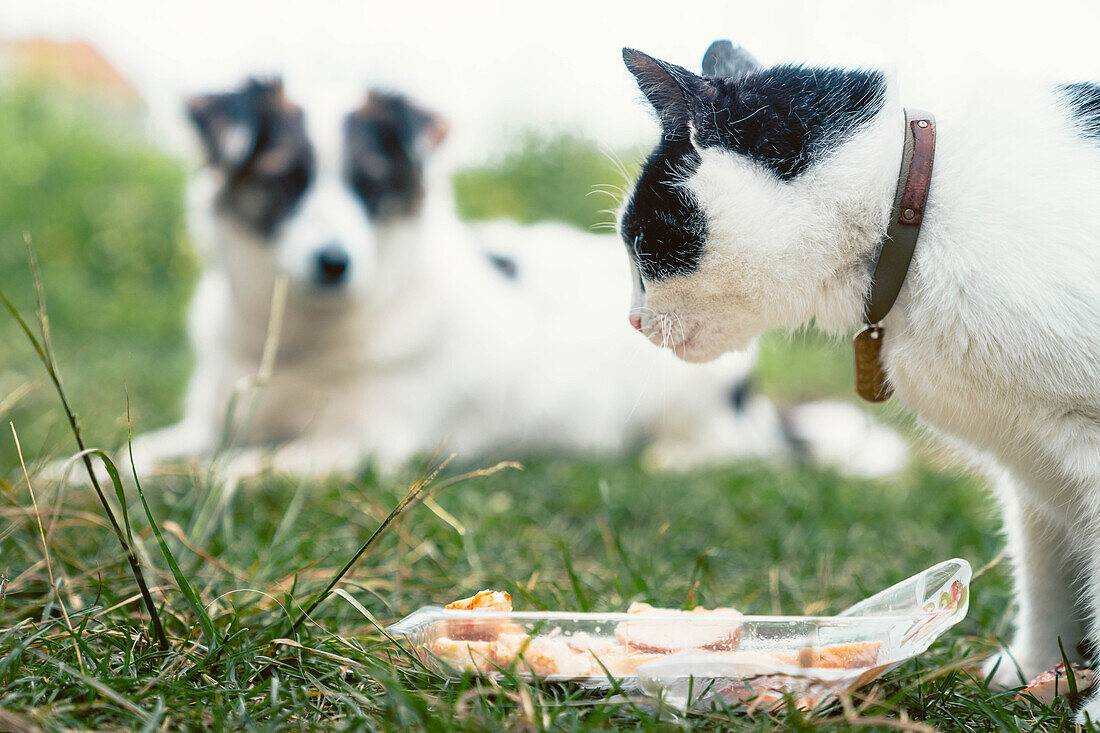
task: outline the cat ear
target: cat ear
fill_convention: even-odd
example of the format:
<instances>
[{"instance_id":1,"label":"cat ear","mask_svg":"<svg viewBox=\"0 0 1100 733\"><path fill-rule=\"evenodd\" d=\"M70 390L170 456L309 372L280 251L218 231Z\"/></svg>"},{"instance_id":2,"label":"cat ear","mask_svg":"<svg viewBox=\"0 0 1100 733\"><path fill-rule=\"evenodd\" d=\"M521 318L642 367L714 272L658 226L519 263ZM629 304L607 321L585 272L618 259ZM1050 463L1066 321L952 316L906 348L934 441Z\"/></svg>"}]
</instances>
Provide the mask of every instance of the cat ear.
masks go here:
<instances>
[{"instance_id":1,"label":"cat ear","mask_svg":"<svg viewBox=\"0 0 1100 733\"><path fill-rule=\"evenodd\" d=\"M741 47L735 46L728 40L717 40L710 45L703 58L702 69L704 75L726 79L738 80L760 67L759 63L751 54Z\"/></svg>"},{"instance_id":2,"label":"cat ear","mask_svg":"<svg viewBox=\"0 0 1100 733\"><path fill-rule=\"evenodd\" d=\"M706 81L686 69L652 57L634 49L623 48L623 59L628 69L634 76L643 94L654 108L666 133L685 134L689 132L697 109L705 100L709 86Z\"/></svg>"},{"instance_id":3,"label":"cat ear","mask_svg":"<svg viewBox=\"0 0 1100 733\"><path fill-rule=\"evenodd\" d=\"M281 95L282 86L280 81L267 82L251 79L239 91L199 95L187 101L187 114L197 129L211 166L231 171L240 169L255 154L263 121L263 108L266 100L272 95Z\"/></svg>"}]
</instances>

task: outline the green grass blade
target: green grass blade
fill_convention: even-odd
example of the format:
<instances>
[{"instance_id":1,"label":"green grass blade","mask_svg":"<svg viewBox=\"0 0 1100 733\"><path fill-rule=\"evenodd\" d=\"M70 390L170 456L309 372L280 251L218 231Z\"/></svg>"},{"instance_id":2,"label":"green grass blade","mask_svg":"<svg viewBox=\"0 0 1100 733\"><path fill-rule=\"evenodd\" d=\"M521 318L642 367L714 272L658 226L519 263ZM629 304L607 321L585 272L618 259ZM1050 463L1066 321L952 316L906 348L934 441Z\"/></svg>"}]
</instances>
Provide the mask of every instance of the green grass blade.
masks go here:
<instances>
[{"instance_id":1,"label":"green grass blade","mask_svg":"<svg viewBox=\"0 0 1100 733\"><path fill-rule=\"evenodd\" d=\"M586 612L590 611L592 607L589 599L587 595L584 591L582 582L573 567L571 557L568 548L565 544L561 544L560 547L562 553L565 570L567 574L576 600L581 611Z\"/></svg>"},{"instance_id":2,"label":"green grass blade","mask_svg":"<svg viewBox=\"0 0 1100 733\"><path fill-rule=\"evenodd\" d=\"M128 563L138 585L143 601L150 615L154 636L160 649L167 650L169 646L160 617L137 559L113 512L99 483L84 444L75 414L70 407L60 380L60 375L49 346L47 322L41 284L33 251L28 241L28 250L34 277L34 284L39 300L39 316L42 339L41 344L12 302L0 290L0 298L28 338L50 376L62 405L83 460L87 472L105 513L127 557ZM127 535L132 536L127 526Z\"/></svg>"},{"instance_id":3,"label":"green grass blade","mask_svg":"<svg viewBox=\"0 0 1100 733\"><path fill-rule=\"evenodd\" d=\"M199 622L206 642L208 659L216 653L217 637L213 624L200 599L181 570L165 539L163 534L155 519L142 489L134 464L132 449L132 440L128 440L128 452L133 479L146 516L157 540L158 544L178 586ZM117 470L107 456L99 452L111 475L113 480L117 478Z\"/></svg>"},{"instance_id":4,"label":"green grass blade","mask_svg":"<svg viewBox=\"0 0 1100 733\"><path fill-rule=\"evenodd\" d=\"M332 578L322 591L314 596L305 609L291 625L288 635L292 635L305 620L330 593L337 584L347 573L359 559L363 557L380 536L384 533L393 521L413 505L422 496L428 485L445 466L449 459L437 466L426 476L415 483L359 549Z\"/></svg>"}]
</instances>

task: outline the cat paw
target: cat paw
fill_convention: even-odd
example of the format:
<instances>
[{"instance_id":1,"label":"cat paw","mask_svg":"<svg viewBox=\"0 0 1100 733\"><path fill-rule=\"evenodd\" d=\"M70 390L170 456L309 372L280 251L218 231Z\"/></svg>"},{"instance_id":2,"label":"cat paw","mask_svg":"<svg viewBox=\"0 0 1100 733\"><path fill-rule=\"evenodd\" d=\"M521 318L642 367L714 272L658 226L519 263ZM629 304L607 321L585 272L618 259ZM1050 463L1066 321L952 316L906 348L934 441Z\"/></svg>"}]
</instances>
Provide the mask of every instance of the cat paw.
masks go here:
<instances>
[{"instance_id":1,"label":"cat paw","mask_svg":"<svg viewBox=\"0 0 1100 733\"><path fill-rule=\"evenodd\" d=\"M1100 731L1100 692L1092 695L1078 711L1076 717L1076 721L1078 725L1083 726L1085 730L1096 731Z\"/></svg>"}]
</instances>

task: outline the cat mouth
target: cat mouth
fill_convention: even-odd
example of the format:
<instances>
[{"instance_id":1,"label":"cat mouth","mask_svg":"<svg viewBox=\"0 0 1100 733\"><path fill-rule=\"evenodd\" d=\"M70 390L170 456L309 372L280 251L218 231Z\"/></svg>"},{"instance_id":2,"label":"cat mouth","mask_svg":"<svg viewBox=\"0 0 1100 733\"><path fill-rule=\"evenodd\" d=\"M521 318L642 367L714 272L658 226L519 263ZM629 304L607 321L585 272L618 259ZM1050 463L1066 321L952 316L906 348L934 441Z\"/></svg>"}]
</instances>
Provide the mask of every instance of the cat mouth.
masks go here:
<instances>
[{"instance_id":1,"label":"cat mouth","mask_svg":"<svg viewBox=\"0 0 1100 733\"><path fill-rule=\"evenodd\" d=\"M656 345L669 349L680 358L685 358L688 351L694 344L701 329L701 323L697 325L689 331L677 334L658 330L650 334L649 338Z\"/></svg>"},{"instance_id":2,"label":"cat mouth","mask_svg":"<svg viewBox=\"0 0 1100 733\"><path fill-rule=\"evenodd\" d=\"M671 350L678 359L691 363L699 363L708 362L720 356L726 349L720 347L714 340L713 335L706 326L706 322L701 322L682 334L670 335L663 338L660 332L654 333L650 340L657 345Z\"/></svg>"}]
</instances>

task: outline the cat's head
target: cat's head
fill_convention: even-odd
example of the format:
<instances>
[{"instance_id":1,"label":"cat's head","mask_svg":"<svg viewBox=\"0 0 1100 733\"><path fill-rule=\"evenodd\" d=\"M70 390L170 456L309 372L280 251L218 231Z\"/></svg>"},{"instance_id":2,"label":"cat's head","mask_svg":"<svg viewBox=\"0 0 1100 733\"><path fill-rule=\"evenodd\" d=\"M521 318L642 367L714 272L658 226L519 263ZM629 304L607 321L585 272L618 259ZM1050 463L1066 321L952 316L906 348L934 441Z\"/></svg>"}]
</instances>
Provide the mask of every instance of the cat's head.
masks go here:
<instances>
[{"instance_id":1,"label":"cat's head","mask_svg":"<svg viewBox=\"0 0 1100 733\"><path fill-rule=\"evenodd\" d=\"M726 351L742 348L766 328L799 325L812 317L841 323L859 318L860 297L870 277L865 268L886 219L901 151L900 109L891 111L889 86L883 73L793 66L761 67L749 53L721 40L706 51L703 76L631 49L623 49L624 61L656 113L663 131L620 215L619 229L629 254L634 281L631 322L650 339L690 361L707 361Z\"/></svg>"}]
</instances>

